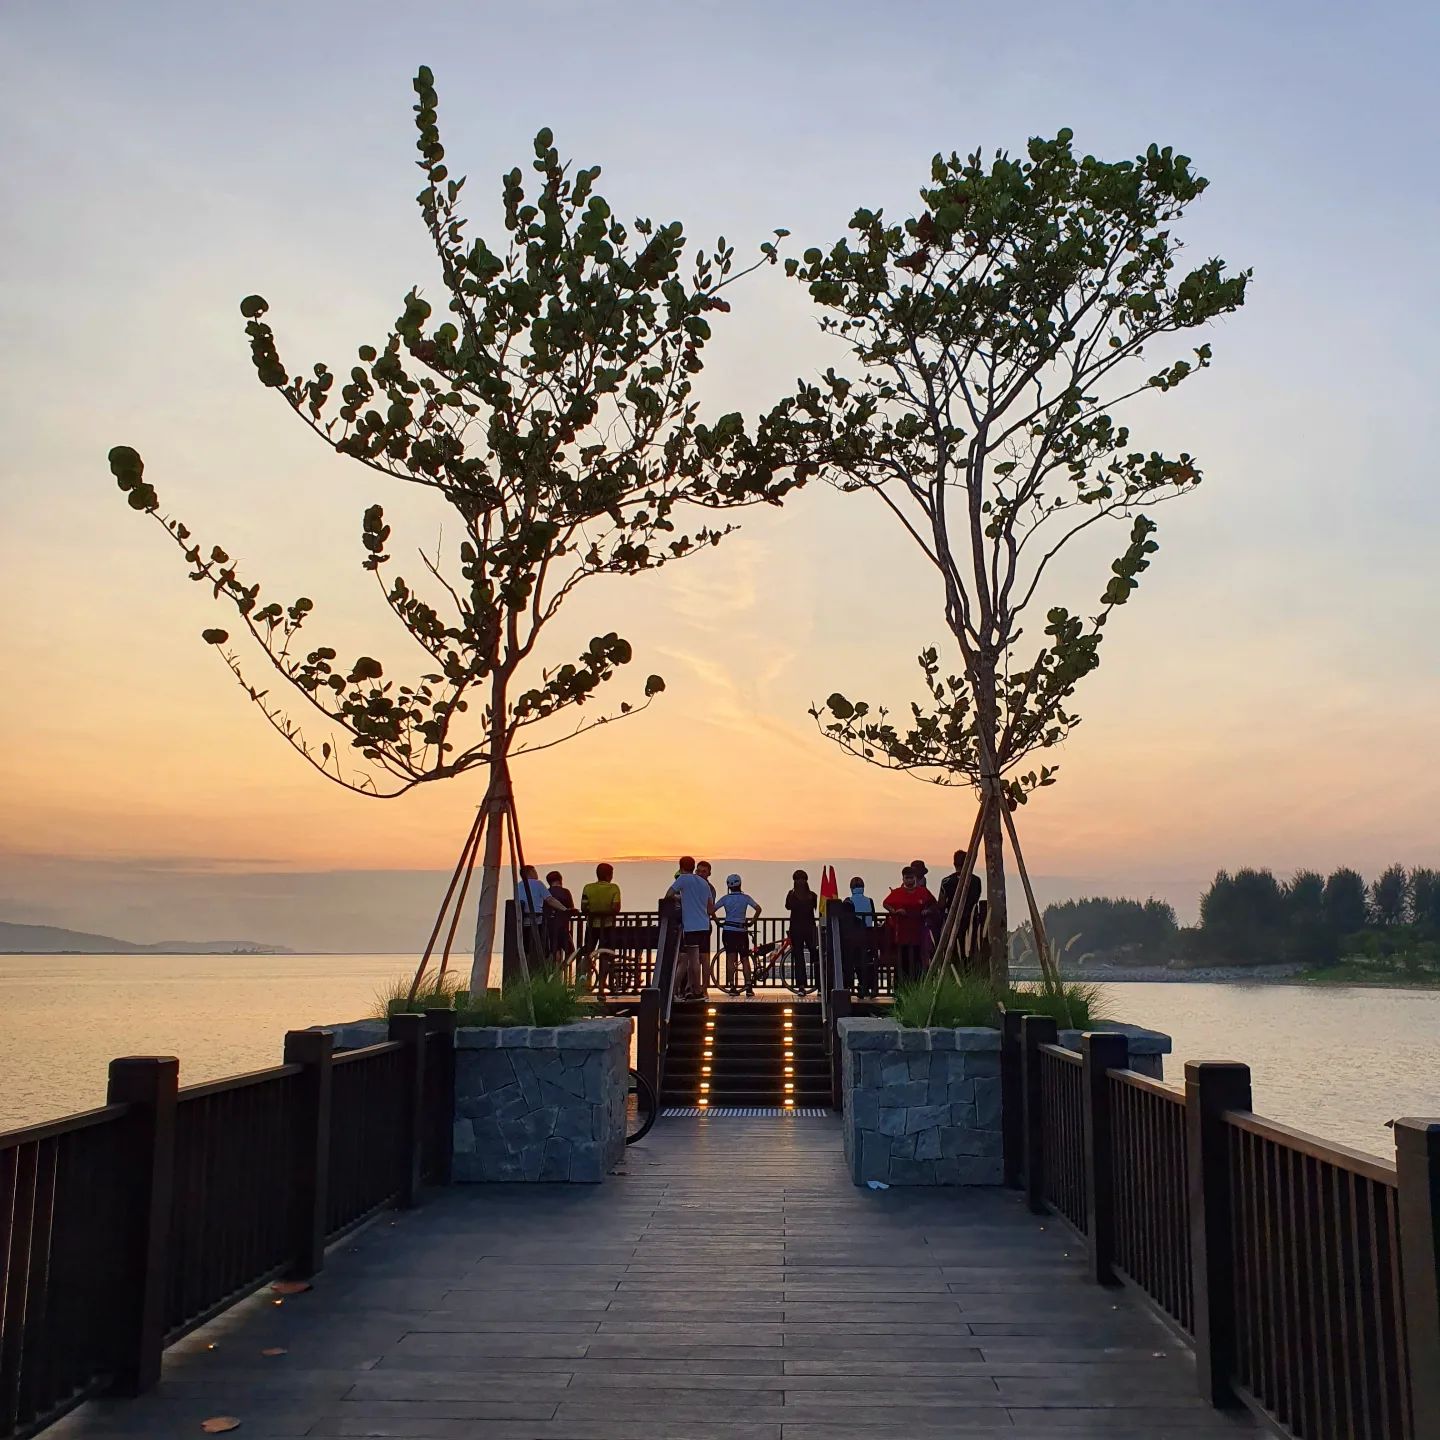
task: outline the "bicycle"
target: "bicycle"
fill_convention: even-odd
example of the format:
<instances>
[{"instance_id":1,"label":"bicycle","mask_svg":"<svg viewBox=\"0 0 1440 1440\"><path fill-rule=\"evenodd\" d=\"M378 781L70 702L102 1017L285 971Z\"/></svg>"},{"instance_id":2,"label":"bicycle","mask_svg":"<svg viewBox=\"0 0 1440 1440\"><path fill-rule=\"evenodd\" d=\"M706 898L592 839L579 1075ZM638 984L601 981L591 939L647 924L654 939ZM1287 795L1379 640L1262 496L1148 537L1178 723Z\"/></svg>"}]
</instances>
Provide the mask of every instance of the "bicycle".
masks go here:
<instances>
[{"instance_id":1,"label":"bicycle","mask_svg":"<svg viewBox=\"0 0 1440 1440\"><path fill-rule=\"evenodd\" d=\"M648 1080L633 1068L628 1071L629 1081L627 1093L627 1126L626 1145L632 1145L643 1139L653 1126L658 1115L658 1104L654 1089Z\"/></svg>"}]
</instances>

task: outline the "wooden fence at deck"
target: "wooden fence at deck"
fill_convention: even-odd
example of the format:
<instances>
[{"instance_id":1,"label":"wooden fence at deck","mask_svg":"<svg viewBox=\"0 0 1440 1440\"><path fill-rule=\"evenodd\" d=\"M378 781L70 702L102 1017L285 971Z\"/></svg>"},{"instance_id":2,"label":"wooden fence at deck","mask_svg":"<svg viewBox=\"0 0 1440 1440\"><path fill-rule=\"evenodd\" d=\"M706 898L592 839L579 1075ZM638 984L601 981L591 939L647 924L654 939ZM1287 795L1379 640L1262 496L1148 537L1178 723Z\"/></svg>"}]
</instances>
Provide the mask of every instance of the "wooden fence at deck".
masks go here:
<instances>
[{"instance_id":1,"label":"wooden fence at deck","mask_svg":"<svg viewBox=\"0 0 1440 1440\"><path fill-rule=\"evenodd\" d=\"M1086 1034L1080 1052L1062 1048L1052 1018L1006 1014L1002 1039L1007 1183L1024 1188L1032 1211L1058 1215L1083 1239L1093 1280L1133 1287L1156 1314L1194 1346L1201 1393L1216 1406L1244 1404L1294 1440L1436 1440L1440 1435L1440 1121L1396 1120L1394 1163L1338 1146L1253 1113L1249 1067L1227 1063L1187 1063L1183 1090L1130 1071L1124 1035Z\"/></svg>"},{"instance_id":2,"label":"wooden fence at deck","mask_svg":"<svg viewBox=\"0 0 1440 1440\"><path fill-rule=\"evenodd\" d=\"M422 1184L448 1181L453 1117L454 1013L394 1016L388 1042L336 1055L329 1032L299 1031L286 1035L284 1063L269 1070L181 1088L173 1058L128 1058L112 1061L105 1107L0 1136L0 1440L32 1434L92 1394L142 1392L158 1379L163 1348L260 1286L281 1276L305 1277L322 1268L326 1246L384 1206L414 1204Z\"/></svg>"}]
</instances>

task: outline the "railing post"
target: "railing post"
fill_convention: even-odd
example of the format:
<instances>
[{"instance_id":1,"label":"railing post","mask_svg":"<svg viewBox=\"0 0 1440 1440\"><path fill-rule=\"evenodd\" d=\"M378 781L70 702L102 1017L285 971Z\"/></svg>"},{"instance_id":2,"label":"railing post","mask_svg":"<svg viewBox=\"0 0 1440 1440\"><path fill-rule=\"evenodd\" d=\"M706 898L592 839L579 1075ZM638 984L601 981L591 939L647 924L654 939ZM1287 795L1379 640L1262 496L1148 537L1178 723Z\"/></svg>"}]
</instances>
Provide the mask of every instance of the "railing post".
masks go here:
<instances>
[{"instance_id":1,"label":"railing post","mask_svg":"<svg viewBox=\"0 0 1440 1440\"><path fill-rule=\"evenodd\" d=\"M1128 1039L1123 1033L1086 1033L1081 1036L1086 1207L1089 1224L1089 1265L1091 1278L1100 1284L1116 1284L1114 1269L1115 1237L1115 1198L1113 1144L1113 1111L1108 1071L1128 1068Z\"/></svg>"},{"instance_id":2,"label":"railing post","mask_svg":"<svg viewBox=\"0 0 1440 1440\"><path fill-rule=\"evenodd\" d=\"M406 1046L400 1134L397 1138L399 1175L398 1207L409 1208L417 1204L421 1188L424 1085L424 1054L426 1034L426 1017L419 1013L403 1013L389 1017L389 1038Z\"/></svg>"},{"instance_id":3,"label":"railing post","mask_svg":"<svg viewBox=\"0 0 1440 1440\"><path fill-rule=\"evenodd\" d=\"M1196 1371L1201 1396L1215 1407L1237 1404L1233 1383L1236 1366L1236 1301L1234 1283L1234 1219L1231 1202L1230 1147L1225 1112L1252 1110L1250 1067L1230 1062L1186 1062L1185 1071L1187 1158Z\"/></svg>"},{"instance_id":4,"label":"railing post","mask_svg":"<svg viewBox=\"0 0 1440 1440\"><path fill-rule=\"evenodd\" d=\"M1417 1437L1440 1434L1440 1120L1396 1119L1394 1130L1398 1196L1399 1245L1413 1419L1410 1433Z\"/></svg>"},{"instance_id":5,"label":"railing post","mask_svg":"<svg viewBox=\"0 0 1440 1440\"><path fill-rule=\"evenodd\" d=\"M172 1057L126 1057L110 1061L107 1101L132 1106L126 1125L127 1162L121 1171L130 1192L125 1210L128 1231L117 1238L121 1264L117 1321L114 1391L134 1396L152 1388L159 1380L166 1325L166 1292L169 1268L168 1254L174 1179L178 1060Z\"/></svg>"},{"instance_id":6,"label":"railing post","mask_svg":"<svg viewBox=\"0 0 1440 1440\"><path fill-rule=\"evenodd\" d=\"M423 1103L426 1110L421 1123L432 1125L438 1143L433 1182L438 1185L450 1185L452 1176L455 1110L455 1036L458 1024L458 1012L449 1008L430 1008L425 1011L427 1026L426 1044L428 1057L431 1047L437 1047L443 1058L440 1065L439 1094L425 1093ZM427 1057L426 1076L430 1072Z\"/></svg>"},{"instance_id":7,"label":"railing post","mask_svg":"<svg viewBox=\"0 0 1440 1440\"><path fill-rule=\"evenodd\" d=\"M1023 1130L1025 1165L1025 1187L1028 1204L1032 1213L1045 1214L1049 1210L1044 1200L1043 1147L1043 1128L1046 1118L1043 1112L1042 1093L1042 1057L1039 1046L1058 1042L1058 1028L1055 1020L1048 1016L1026 1014L1021 1023L1023 1074Z\"/></svg>"},{"instance_id":8,"label":"railing post","mask_svg":"<svg viewBox=\"0 0 1440 1440\"><path fill-rule=\"evenodd\" d=\"M1007 1010L1001 1015L1001 1112L1004 1185L1014 1190L1022 1187L1024 1171L1024 1123L1023 1119L1024 1087L1023 1053L1021 1042L1021 1025L1025 1012Z\"/></svg>"},{"instance_id":9,"label":"railing post","mask_svg":"<svg viewBox=\"0 0 1440 1440\"><path fill-rule=\"evenodd\" d=\"M638 1071L655 1093L658 1104L659 1092L661 1001L659 988L652 984L642 988L636 1020L637 1032L636 1042Z\"/></svg>"},{"instance_id":10,"label":"railing post","mask_svg":"<svg viewBox=\"0 0 1440 1440\"><path fill-rule=\"evenodd\" d=\"M292 1123L294 1155L292 1260L289 1273L301 1277L309 1277L323 1269L329 1180L330 1127L334 1033L328 1031L304 1030L287 1032L284 1042L284 1062L303 1066Z\"/></svg>"},{"instance_id":11,"label":"railing post","mask_svg":"<svg viewBox=\"0 0 1440 1440\"><path fill-rule=\"evenodd\" d=\"M503 906L502 968L501 977L502 986L518 983L521 978L520 939L517 930L517 907L514 899L506 899Z\"/></svg>"},{"instance_id":12,"label":"railing post","mask_svg":"<svg viewBox=\"0 0 1440 1440\"><path fill-rule=\"evenodd\" d=\"M847 989L833 989L830 998L830 1017L826 1033L827 1047L830 1053L831 1071L832 1108L838 1112L843 1111L843 1051L838 1026L841 1019L850 1017L853 1012L851 992Z\"/></svg>"}]
</instances>

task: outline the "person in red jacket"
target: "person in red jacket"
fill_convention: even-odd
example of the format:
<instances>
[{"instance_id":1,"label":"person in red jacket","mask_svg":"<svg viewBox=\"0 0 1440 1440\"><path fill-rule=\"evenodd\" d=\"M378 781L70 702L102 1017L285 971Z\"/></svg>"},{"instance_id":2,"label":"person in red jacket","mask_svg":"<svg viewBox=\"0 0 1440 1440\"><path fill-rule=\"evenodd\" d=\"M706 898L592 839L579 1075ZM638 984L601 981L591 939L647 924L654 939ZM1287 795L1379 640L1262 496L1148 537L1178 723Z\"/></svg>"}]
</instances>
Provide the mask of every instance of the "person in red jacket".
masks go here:
<instances>
[{"instance_id":1,"label":"person in red jacket","mask_svg":"<svg viewBox=\"0 0 1440 1440\"><path fill-rule=\"evenodd\" d=\"M893 936L897 983L918 978L922 967L926 914L936 906L936 899L920 881L914 869L908 866L903 869L901 886L892 890L883 902L889 917L888 926Z\"/></svg>"}]
</instances>

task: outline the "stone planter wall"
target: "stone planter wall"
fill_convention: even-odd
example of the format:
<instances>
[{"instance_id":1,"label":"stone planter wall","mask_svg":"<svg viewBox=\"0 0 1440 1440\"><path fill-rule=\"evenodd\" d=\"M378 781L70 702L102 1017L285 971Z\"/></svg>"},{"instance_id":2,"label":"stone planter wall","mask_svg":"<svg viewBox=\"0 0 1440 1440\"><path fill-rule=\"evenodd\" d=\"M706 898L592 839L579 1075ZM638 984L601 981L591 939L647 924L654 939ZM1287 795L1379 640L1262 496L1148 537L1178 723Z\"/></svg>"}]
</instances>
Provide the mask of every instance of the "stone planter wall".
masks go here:
<instances>
[{"instance_id":1,"label":"stone planter wall","mask_svg":"<svg viewBox=\"0 0 1440 1440\"><path fill-rule=\"evenodd\" d=\"M1000 1033L992 1029L904 1029L891 1019L846 1017L837 1022L842 1050L843 1133L847 1164L856 1185L876 1181L889 1185L999 1185L1004 1178L1001 1122ZM1131 1025L1108 1024L1103 1028L1127 1034L1133 1070L1163 1079L1163 1057L1172 1049L1169 1036ZM1060 1044L1079 1049L1080 1032L1061 1031Z\"/></svg>"},{"instance_id":2,"label":"stone planter wall","mask_svg":"<svg viewBox=\"0 0 1440 1440\"><path fill-rule=\"evenodd\" d=\"M888 1185L996 1185L1002 1182L1000 1034L991 1029L907 1030L888 1019L850 1018L838 1020L842 1057L845 1155L854 1184L878 1181Z\"/></svg>"},{"instance_id":3,"label":"stone planter wall","mask_svg":"<svg viewBox=\"0 0 1440 1440\"><path fill-rule=\"evenodd\" d=\"M456 1082L453 1179L458 1182L597 1182L624 1157L631 1020L608 1017L556 1028L510 1027L461 1029L456 1032Z\"/></svg>"}]
</instances>

